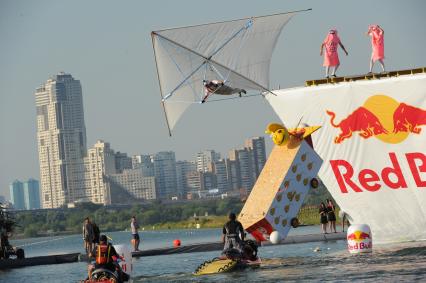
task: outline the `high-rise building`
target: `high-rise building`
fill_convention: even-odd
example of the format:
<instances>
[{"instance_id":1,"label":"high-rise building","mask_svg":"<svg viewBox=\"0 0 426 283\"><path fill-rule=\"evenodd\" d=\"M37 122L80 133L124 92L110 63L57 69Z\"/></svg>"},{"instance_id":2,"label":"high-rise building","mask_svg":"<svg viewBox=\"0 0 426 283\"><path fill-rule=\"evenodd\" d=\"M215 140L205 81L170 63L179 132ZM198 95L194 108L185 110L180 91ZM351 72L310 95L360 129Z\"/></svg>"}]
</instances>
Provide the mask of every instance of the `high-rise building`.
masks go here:
<instances>
[{"instance_id":1,"label":"high-rise building","mask_svg":"<svg viewBox=\"0 0 426 283\"><path fill-rule=\"evenodd\" d=\"M86 198L86 190L85 190L83 157L86 156L86 131L84 119L82 92L80 81L74 79L70 74L61 73L49 79L37 89L35 93L37 122L37 136L39 157L41 192L41 197L43 208L55 208L73 201Z\"/></svg>"},{"instance_id":2,"label":"high-rise building","mask_svg":"<svg viewBox=\"0 0 426 283\"><path fill-rule=\"evenodd\" d=\"M10 184L10 191L11 201L15 209L21 210L40 209L39 183L37 180L29 178L29 180L22 182L16 180Z\"/></svg>"},{"instance_id":3,"label":"high-rise building","mask_svg":"<svg viewBox=\"0 0 426 283\"><path fill-rule=\"evenodd\" d=\"M215 176L216 183L216 187L220 193L221 193L228 190L230 186L229 185L227 174L226 165L226 161L222 159L220 159L210 164L212 165L211 166L211 171L209 167L209 169Z\"/></svg>"},{"instance_id":4,"label":"high-rise building","mask_svg":"<svg viewBox=\"0 0 426 283\"><path fill-rule=\"evenodd\" d=\"M34 209L40 209L40 198L39 183L37 180L33 179L29 179L29 180L24 182L23 184L24 196L25 209L29 210Z\"/></svg>"},{"instance_id":5,"label":"high-rise building","mask_svg":"<svg viewBox=\"0 0 426 283\"><path fill-rule=\"evenodd\" d=\"M242 149L234 149L229 152L229 160L236 161L239 171L240 187L238 188L243 188L249 191L252 189L254 183L253 164L253 157L249 149L246 148Z\"/></svg>"},{"instance_id":6,"label":"high-rise building","mask_svg":"<svg viewBox=\"0 0 426 283\"><path fill-rule=\"evenodd\" d=\"M207 150L197 153L197 171L205 172L208 171L208 167L210 164L211 163L216 161L220 159L220 153L218 153L213 150Z\"/></svg>"},{"instance_id":7,"label":"high-rise building","mask_svg":"<svg viewBox=\"0 0 426 283\"><path fill-rule=\"evenodd\" d=\"M239 162L235 160L227 159L225 161L227 176L228 184L229 189L233 190L237 190L240 189L241 185L240 173L239 166Z\"/></svg>"},{"instance_id":8,"label":"high-rise building","mask_svg":"<svg viewBox=\"0 0 426 283\"><path fill-rule=\"evenodd\" d=\"M121 173L126 169L132 169L132 158L127 156L127 153L116 152L115 155L115 165L117 173Z\"/></svg>"},{"instance_id":9,"label":"high-rise building","mask_svg":"<svg viewBox=\"0 0 426 283\"><path fill-rule=\"evenodd\" d=\"M251 151L253 158L253 164L254 178L257 179L257 178L260 174L266 162L266 153L265 142L264 137L254 137L247 139L245 142L245 147L249 149Z\"/></svg>"},{"instance_id":10,"label":"high-rise building","mask_svg":"<svg viewBox=\"0 0 426 283\"><path fill-rule=\"evenodd\" d=\"M14 181L14 182L10 184L10 190L11 204L12 202L14 208L18 210L24 210L25 208L24 190L23 183L17 180Z\"/></svg>"},{"instance_id":11,"label":"high-rise building","mask_svg":"<svg viewBox=\"0 0 426 283\"><path fill-rule=\"evenodd\" d=\"M5 204L6 202L6 198L2 195L0 195L0 202L1 204Z\"/></svg>"},{"instance_id":12,"label":"high-rise building","mask_svg":"<svg viewBox=\"0 0 426 283\"><path fill-rule=\"evenodd\" d=\"M100 204L110 204L111 200L109 192L109 183L105 179L105 175L115 174L116 170L115 166L116 162L114 151L111 149L110 144L99 139L94 146L88 150L88 156L84 159L86 196L85 201L89 201Z\"/></svg>"},{"instance_id":13,"label":"high-rise building","mask_svg":"<svg viewBox=\"0 0 426 283\"><path fill-rule=\"evenodd\" d=\"M177 191L176 168L176 164L175 153L172 151L157 152L153 157L154 170L158 194L159 198L166 199L170 199L177 196L178 192Z\"/></svg>"},{"instance_id":14,"label":"high-rise building","mask_svg":"<svg viewBox=\"0 0 426 283\"><path fill-rule=\"evenodd\" d=\"M177 161L176 164L177 185L177 190L179 195L183 197L184 196L185 196L188 189L188 173L196 171L196 163L193 161Z\"/></svg>"}]
</instances>

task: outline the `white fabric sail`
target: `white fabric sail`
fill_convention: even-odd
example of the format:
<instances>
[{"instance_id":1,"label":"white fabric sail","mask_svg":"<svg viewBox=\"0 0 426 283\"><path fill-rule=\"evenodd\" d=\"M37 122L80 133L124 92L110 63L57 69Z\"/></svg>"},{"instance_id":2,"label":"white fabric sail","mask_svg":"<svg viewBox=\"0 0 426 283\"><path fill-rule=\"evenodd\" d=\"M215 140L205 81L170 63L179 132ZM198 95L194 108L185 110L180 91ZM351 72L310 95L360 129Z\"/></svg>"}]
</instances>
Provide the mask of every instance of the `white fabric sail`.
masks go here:
<instances>
[{"instance_id":1,"label":"white fabric sail","mask_svg":"<svg viewBox=\"0 0 426 283\"><path fill-rule=\"evenodd\" d=\"M191 105L202 101L204 94L204 86L203 81L212 80L220 80L225 82L227 86L251 91L262 92L269 91L269 71L272 54L282 29L296 12L279 14L185 27L162 30L152 32L152 39L162 100L167 121L170 132L186 109Z\"/></svg>"}]
</instances>

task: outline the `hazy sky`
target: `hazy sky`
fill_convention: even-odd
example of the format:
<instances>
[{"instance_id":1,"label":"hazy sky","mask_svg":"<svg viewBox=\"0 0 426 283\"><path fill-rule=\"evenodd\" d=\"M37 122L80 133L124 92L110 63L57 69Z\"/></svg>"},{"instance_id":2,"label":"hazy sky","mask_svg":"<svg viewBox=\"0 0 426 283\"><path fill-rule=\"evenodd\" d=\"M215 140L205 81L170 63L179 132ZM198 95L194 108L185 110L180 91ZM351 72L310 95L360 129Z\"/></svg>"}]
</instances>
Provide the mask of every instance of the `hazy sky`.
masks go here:
<instances>
[{"instance_id":1,"label":"hazy sky","mask_svg":"<svg viewBox=\"0 0 426 283\"><path fill-rule=\"evenodd\" d=\"M265 125L278 119L264 99L260 97L199 105L194 105L176 125L173 137L169 137L161 108L150 34L151 30L311 8L313 11L296 15L283 31L274 53L271 68L271 87L276 88L302 85L305 80L323 76L322 59L319 55L319 47L328 30L334 27L338 29L342 41L349 52L348 58L341 55L341 68L338 74L357 74L367 72L371 50L369 38L364 35L369 24L378 23L385 29L385 62L389 70L426 66L425 50L426 46L426 1L267 1L202 1L198 0L186 1L107 1L101 0L43 1L0 0L0 193L8 197L9 183L16 179L39 178L34 90L52 75L64 70L82 83L86 126L89 148L99 139L110 142L114 150L134 154L173 150L179 160L192 159L195 153L204 149L216 149L226 156L228 150L242 145L246 137L263 135Z\"/></svg>"}]
</instances>

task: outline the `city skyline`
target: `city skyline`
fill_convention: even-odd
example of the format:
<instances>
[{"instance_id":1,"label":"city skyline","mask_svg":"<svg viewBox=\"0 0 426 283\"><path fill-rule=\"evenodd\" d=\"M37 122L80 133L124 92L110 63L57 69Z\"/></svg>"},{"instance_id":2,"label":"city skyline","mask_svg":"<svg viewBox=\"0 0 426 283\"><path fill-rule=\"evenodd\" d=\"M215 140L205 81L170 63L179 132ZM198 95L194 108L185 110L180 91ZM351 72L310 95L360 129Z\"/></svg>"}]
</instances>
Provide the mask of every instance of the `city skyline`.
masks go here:
<instances>
[{"instance_id":1,"label":"city skyline","mask_svg":"<svg viewBox=\"0 0 426 283\"><path fill-rule=\"evenodd\" d=\"M338 29L342 39L349 52L349 56L343 56L339 74L361 74L366 72L371 51L369 38L364 35L369 24L378 22L386 31L386 65L389 70L426 66L426 59L422 54L426 39L420 36L426 23L422 13L426 7L425 1L410 1L409 4L398 1L375 2L359 1L351 3L304 1L272 3L268 5L258 2L237 1L230 3L219 0L218 5L229 7L218 14L205 14L205 6L197 2L169 3L170 9L163 9L163 1L146 3L129 1L125 4L116 2L50 1L25 2L19 1L2 1L0 12L0 34L4 40L0 50L2 65L0 72L0 131L2 135L0 142L0 195L9 196L8 185L13 180L39 176L34 115L34 89L52 75L62 70L69 72L83 82L86 127L88 131L87 144L93 145L98 139L103 139L128 152L155 152L173 150L178 160L188 159L193 152L211 148L223 154L232 146L250 136L262 136L267 123L280 121L262 98L238 99L224 103L210 103L191 109L176 126L173 138L168 137L160 102L151 44L149 35L150 31L168 27L181 26L296 10L314 8L311 12L296 15L284 30L272 58L271 75L271 84L273 88L303 85L304 80L323 77L322 59L319 55L319 46L328 30L334 26ZM337 13L328 18L330 5ZM268 153L271 147L270 139L266 139ZM417 44L408 44L414 37ZM64 9L70 13L61 13Z\"/></svg>"},{"instance_id":2,"label":"city skyline","mask_svg":"<svg viewBox=\"0 0 426 283\"><path fill-rule=\"evenodd\" d=\"M91 147L87 148L82 86L80 82L69 73L62 72L51 77L35 91L36 103L37 139L39 158L41 192L32 189L32 195L37 194L38 202L42 201L42 208L55 208L72 205L78 202L91 202L105 205L157 199L189 199L205 197L210 194L221 194L229 192L250 192L266 161L265 141L263 137L252 137L244 140L244 147L230 149L227 157L221 158L221 154L211 149L198 152L189 162L176 160L175 151L162 151L151 154L129 155L125 152L115 151L107 141L99 140ZM11 199L16 209L32 208L28 199L28 184L15 181L10 187ZM26 196L24 206L24 191Z\"/></svg>"},{"instance_id":3,"label":"city skyline","mask_svg":"<svg viewBox=\"0 0 426 283\"><path fill-rule=\"evenodd\" d=\"M243 147L229 149L227 157L221 158L221 154L212 149L207 149L193 154L192 160L177 160L174 151L162 151L150 154L134 154L130 156L125 152L113 150L108 142L99 139L91 148L87 148L82 86L71 74L61 72L52 76L35 91L36 102L37 140L38 145L41 186L41 191L37 190L38 201L43 208L55 208L81 201L89 201L102 204L120 203L126 196L134 201L138 199L162 199L187 198L188 194L198 194L201 198L200 191L215 189L220 194L228 191L244 189L249 192L266 161L265 139L261 137L252 137L245 139ZM10 184L11 201L19 209L30 208L28 197L28 184L16 181ZM180 168L185 162L194 166L191 170ZM152 163L152 170L146 173L146 162ZM124 197L118 195L124 192Z\"/></svg>"}]
</instances>

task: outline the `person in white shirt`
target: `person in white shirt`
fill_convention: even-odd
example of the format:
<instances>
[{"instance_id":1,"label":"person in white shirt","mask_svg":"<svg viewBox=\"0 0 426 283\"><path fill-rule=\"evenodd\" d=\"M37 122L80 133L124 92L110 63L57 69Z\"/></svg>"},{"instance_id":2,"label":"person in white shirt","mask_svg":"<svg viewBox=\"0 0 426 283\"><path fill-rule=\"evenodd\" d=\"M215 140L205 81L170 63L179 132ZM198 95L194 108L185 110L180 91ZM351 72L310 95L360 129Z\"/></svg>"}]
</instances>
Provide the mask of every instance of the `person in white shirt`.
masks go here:
<instances>
[{"instance_id":1,"label":"person in white shirt","mask_svg":"<svg viewBox=\"0 0 426 283\"><path fill-rule=\"evenodd\" d=\"M138 232L139 226L136 220L136 218L134 215L131 219L131 226L132 238L131 242L133 246L134 251L139 251L139 247L140 239Z\"/></svg>"}]
</instances>

